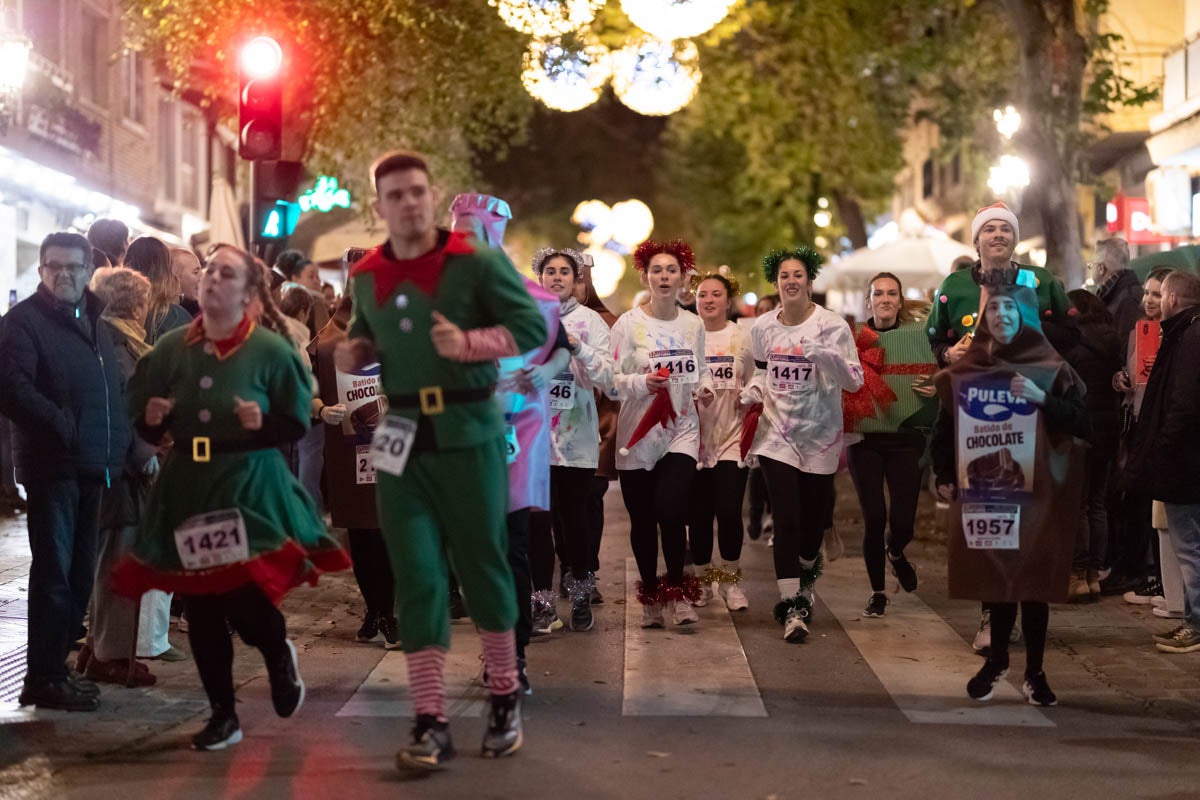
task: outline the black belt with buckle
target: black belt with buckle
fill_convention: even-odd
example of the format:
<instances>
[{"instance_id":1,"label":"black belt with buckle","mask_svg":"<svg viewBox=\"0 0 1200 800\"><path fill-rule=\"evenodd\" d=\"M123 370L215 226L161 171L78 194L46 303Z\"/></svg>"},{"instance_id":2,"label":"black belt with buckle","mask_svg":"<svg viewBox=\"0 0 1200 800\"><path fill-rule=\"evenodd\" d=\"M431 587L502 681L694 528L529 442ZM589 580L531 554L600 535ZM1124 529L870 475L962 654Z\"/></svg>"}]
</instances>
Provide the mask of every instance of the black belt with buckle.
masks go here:
<instances>
[{"instance_id":1,"label":"black belt with buckle","mask_svg":"<svg viewBox=\"0 0 1200 800\"><path fill-rule=\"evenodd\" d=\"M417 394L387 395L389 408L419 408L422 415L431 416L443 413L446 405L453 405L484 401L494 396L495 386L457 389L444 389L439 386L421 388Z\"/></svg>"},{"instance_id":2,"label":"black belt with buckle","mask_svg":"<svg viewBox=\"0 0 1200 800\"><path fill-rule=\"evenodd\" d=\"M206 463L210 461L213 454L226 454L273 449L253 440L231 441L214 441L209 437L201 436L179 439L174 443L173 450L183 456L190 457L193 462Z\"/></svg>"}]
</instances>

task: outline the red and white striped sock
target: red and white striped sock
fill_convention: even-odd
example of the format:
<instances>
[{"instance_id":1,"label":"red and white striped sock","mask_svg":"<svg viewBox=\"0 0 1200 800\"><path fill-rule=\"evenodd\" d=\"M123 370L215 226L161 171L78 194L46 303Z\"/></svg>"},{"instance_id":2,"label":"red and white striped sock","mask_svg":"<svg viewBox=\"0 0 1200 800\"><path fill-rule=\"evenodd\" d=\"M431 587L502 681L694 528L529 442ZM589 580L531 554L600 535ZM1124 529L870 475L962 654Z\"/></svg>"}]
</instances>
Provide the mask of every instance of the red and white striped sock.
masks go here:
<instances>
[{"instance_id":1,"label":"red and white striped sock","mask_svg":"<svg viewBox=\"0 0 1200 800\"><path fill-rule=\"evenodd\" d=\"M514 630L511 629L502 633L480 631L489 692L494 695L508 695L519 689Z\"/></svg>"},{"instance_id":2,"label":"red and white striped sock","mask_svg":"<svg viewBox=\"0 0 1200 800\"><path fill-rule=\"evenodd\" d=\"M444 666L446 651L437 647L428 647L415 652L405 654L409 681L409 690L416 714L432 715L441 720L446 720L445 701Z\"/></svg>"}]
</instances>

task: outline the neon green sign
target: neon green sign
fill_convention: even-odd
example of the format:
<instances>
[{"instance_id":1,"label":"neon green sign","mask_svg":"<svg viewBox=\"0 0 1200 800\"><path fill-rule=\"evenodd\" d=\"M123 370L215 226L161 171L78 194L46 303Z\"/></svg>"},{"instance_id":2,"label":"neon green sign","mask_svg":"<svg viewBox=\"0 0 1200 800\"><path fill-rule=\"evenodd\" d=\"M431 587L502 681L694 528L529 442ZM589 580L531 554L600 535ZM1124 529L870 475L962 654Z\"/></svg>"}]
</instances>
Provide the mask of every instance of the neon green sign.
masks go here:
<instances>
[{"instance_id":1,"label":"neon green sign","mask_svg":"<svg viewBox=\"0 0 1200 800\"><path fill-rule=\"evenodd\" d=\"M321 212L328 212L337 207L349 209L351 202L351 196L347 189L340 188L337 178L329 176L319 176L314 187L303 194L298 200L302 211L306 212L314 210Z\"/></svg>"}]
</instances>

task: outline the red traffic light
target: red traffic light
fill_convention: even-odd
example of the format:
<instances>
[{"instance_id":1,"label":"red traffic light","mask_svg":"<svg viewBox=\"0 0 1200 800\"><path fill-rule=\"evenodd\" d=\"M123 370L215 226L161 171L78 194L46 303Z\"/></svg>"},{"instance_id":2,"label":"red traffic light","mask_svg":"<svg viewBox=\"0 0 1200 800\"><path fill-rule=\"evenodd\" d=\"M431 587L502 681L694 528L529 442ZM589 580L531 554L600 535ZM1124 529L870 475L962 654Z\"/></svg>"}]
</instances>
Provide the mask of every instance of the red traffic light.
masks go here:
<instances>
[{"instance_id":1,"label":"red traffic light","mask_svg":"<svg viewBox=\"0 0 1200 800\"><path fill-rule=\"evenodd\" d=\"M242 48L240 54L240 65L242 74L250 80L270 78L278 74L282 65L283 55L280 45L272 38L268 36L259 36L246 43Z\"/></svg>"}]
</instances>

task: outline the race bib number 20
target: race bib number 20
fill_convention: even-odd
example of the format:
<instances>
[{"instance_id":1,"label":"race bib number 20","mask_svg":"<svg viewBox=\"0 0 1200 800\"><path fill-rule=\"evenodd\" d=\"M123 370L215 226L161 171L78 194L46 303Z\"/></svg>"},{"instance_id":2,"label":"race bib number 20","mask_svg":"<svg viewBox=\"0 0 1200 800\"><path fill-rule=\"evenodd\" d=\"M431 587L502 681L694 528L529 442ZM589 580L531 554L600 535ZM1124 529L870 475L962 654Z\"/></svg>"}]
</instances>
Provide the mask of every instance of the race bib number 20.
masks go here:
<instances>
[{"instance_id":1,"label":"race bib number 20","mask_svg":"<svg viewBox=\"0 0 1200 800\"><path fill-rule=\"evenodd\" d=\"M657 372L663 369L668 371L670 384L687 384L699 382L699 374L697 360L693 351L689 349L669 349L649 352L650 366L651 372Z\"/></svg>"},{"instance_id":2,"label":"race bib number 20","mask_svg":"<svg viewBox=\"0 0 1200 800\"><path fill-rule=\"evenodd\" d=\"M388 415L382 419L373 436L370 448L370 454L375 470L398 476L403 474L416 435L417 423L406 418Z\"/></svg>"}]
</instances>

